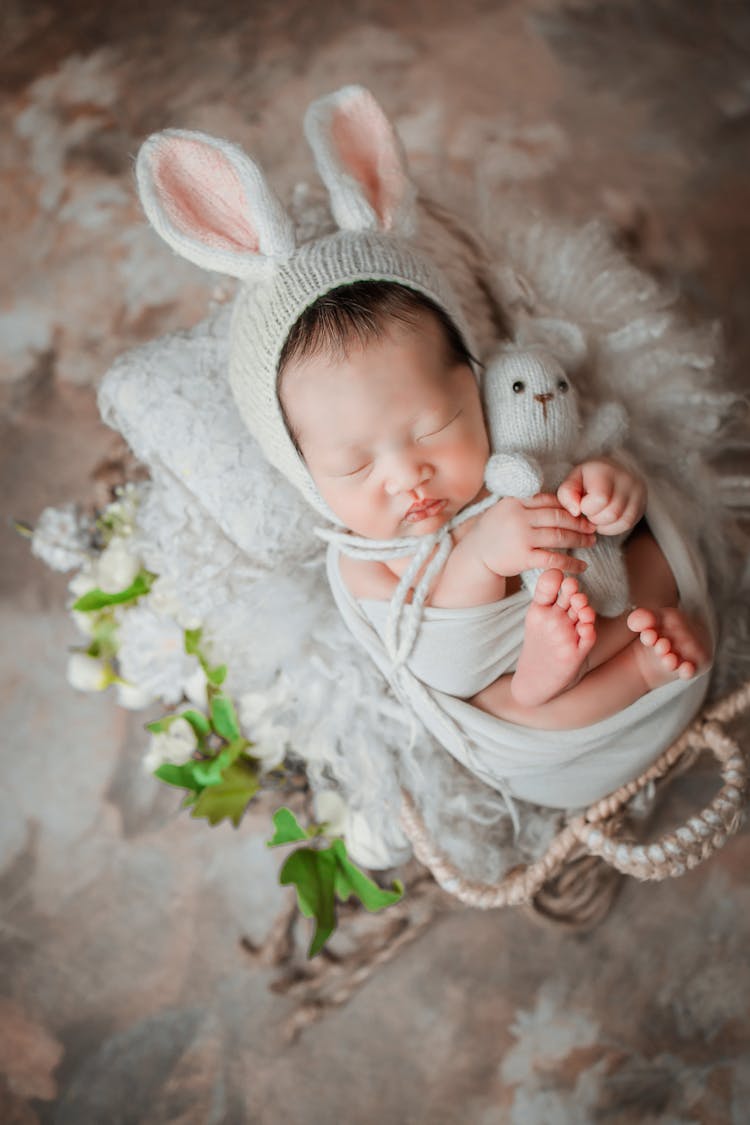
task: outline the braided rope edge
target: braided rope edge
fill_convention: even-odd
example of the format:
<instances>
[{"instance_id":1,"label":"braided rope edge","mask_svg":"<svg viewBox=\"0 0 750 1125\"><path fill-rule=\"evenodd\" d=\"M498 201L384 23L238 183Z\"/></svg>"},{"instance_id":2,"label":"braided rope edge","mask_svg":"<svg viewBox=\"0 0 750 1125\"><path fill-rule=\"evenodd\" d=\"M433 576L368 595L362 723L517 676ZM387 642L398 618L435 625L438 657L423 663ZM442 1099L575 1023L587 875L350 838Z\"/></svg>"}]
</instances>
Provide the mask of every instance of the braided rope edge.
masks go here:
<instances>
[{"instance_id":1,"label":"braided rope edge","mask_svg":"<svg viewBox=\"0 0 750 1125\"><path fill-rule=\"evenodd\" d=\"M748 787L748 765L741 747L725 731L722 726L750 708L750 680L733 693L705 711L646 771L588 808L585 813L572 819L551 843L545 854L535 863L512 869L499 884L489 884L465 878L455 865L450 862L431 837L411 795L402 789L401 823L419 861L428 869L443 890L466 904L481 909L529 903L547 881L561 871L572 850L578 845L619 871L642 880L660 880L681 875L701 863L721 847L741 825ZM613 818L647 783L664 778L686 752L710 749L719 762L723 783L721 790L703 810L650 845L637 845L618 839L612 825Z\"/></svg>"}]
</instances>

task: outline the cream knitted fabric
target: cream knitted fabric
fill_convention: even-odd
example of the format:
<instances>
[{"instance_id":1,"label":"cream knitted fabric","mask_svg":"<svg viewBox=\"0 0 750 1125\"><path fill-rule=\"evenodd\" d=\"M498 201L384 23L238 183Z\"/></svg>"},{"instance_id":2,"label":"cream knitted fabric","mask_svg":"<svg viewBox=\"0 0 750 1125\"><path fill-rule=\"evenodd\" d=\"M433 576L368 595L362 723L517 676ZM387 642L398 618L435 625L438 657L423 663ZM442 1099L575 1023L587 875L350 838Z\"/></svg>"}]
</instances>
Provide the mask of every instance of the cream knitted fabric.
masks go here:
<instances>
[{"instance_id":1,"label":"cream knitted fabric","mask_svg":"<svg viewBox=\"0 0 750 1125\"><path fill-rule=\"evenodd\" d=\"M306 131L341 231L296 247L291 221L266 181L263 172L239 147L204 134L171 129L147 139L139 153L136 169L141 202L152 225L177 253L204 267L231 274L244 282L235 304L230 339L229 380L240 414L271 463L291 481L328 521L340 523L322 499L288 433L277 395L277 369L281 351L294 322L317 298L340 286L368 279L398 282L428 297L446 312L472 351L471 334L455 294L439 269L408 240L416 229L415 191L398 137L370 93L353 85L312 103L306 117Z\"/></svg>"},{"instance_id":2,"label":"cream knitted fabric","mask_svg":"<svg viewBox=\"0 0 750 1125\"><path fill-rule=\"evenodd\" d=\"M584 422L570 375L546 348L503 347L489 360L483 382L483 396L492 449L499 450L490 457L485 474L486 485L497 495L526 497L541 491L555 492L574 464L598 454L617 450L625 436L627 425L624 409L617 403L603 404ZM629 602L627 575L620 549L621 537L599 537L595 547L573 551L589 564L580 581L597 613L614 617L625 610ZM539 571L523 572L524 584L533 591Z\"/></svg>"}]
</instances>

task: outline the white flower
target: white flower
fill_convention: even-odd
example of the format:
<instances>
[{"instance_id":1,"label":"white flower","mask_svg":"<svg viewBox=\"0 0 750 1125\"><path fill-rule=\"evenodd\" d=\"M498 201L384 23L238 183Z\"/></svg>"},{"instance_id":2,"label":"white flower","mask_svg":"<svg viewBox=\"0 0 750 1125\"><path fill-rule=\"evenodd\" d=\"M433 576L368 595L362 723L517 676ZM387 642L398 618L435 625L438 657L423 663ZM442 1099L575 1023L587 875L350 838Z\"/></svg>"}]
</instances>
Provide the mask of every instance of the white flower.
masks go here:
<instances>
[{"instance_id":1,"label":"white flower","mask_svg":"<svg viewBox=\"0 0 750 1125\"><path fill-rule=\"evenodd\" d=\"M264 692L247 692L240 698L238 708L240 723L243 731L253 744L248 752L263 764L264 769L269 770L280 764L284 759L290 739L291 729L285 724L276 721L278 714L289 702L288 695L289 687L285 677L279 676L274 684Z\"/></svg>"},{"instance_id":2,"label":"white flower","mask_svg":"<svg viewBox=\"0 0 750 1125\"><path fill-rule=\"evenodd\" d=\"M77 574L68 582L68 588L70 592L76 600L97 587L97 582L91 562L87 560Z\"/></svg>"},{"instance_id":3,"label":"white flower","mask_svg":"<svg viewBox=\"0 0 750 1125\"><path fill-rule=\"evenodd\" d=\"M95 564L94 573L98 587L106 593L113 594L128 588L132 583L140 570L141 564L137 556L132 553L125 539L118 536L112 539Z\"/></svg>"},{"instance_id":4,"label":"white flower","mask_svg":"<svg viewBox=\"0 0 750 1125\"><path fill-rule=\"evenodd\" d=\"M196 673L199 663L196 657L185 653L183 630L172 620L160 616L145 606L135 605L123 615L118 631L118 659L122 678L168 704L175 704L183 697L185 686Z\"/></svg>"},{"instance_id":5,"label":"white flower","mask_svg":"<svg viewBox=\"0 0 750 1125\"><path fill-rule=\"evenodd\" d=\"M67 678L72 687L80 691L88 692L101 691L107 688L112 679L108 666L101 661L83 653L74 653L69 658L67 668Z\"/></svg>"},{"instance_id":6,"label":"white flower","mask_svg":"<svg viewBox=\"0 0 750 1125\"><path fill-rule=\"evenodd\" d=\"M313 804L316 822L320 824L325 824L327 834L335 836L344 835L347 819L348 807L339 793L333 790L326 790L315 794Z\"/></svg>"},{"instance_id":7,"label":"white flower","mask_svg":"<svg viewBox=\"0 0 750 1125\"><path fill-rule=\"evenodd\" d=\"M343 831L348 853L355 862L367 868L374 869L381 869L391 866L393 861L393 853L383 838L379 836L368 819L360 812L348 811Z\"/></svg>"},{"instance_id":8,"label":"white flower","mask_svg":"<svg viewBox=\"0 0 750 1125\"><path fill-rule=\"evenodd\" d=\"M89 529L86 522L79 514L72 503L58 509L48 507L40 515L31 539L31 552L53 569L60 571L66 571L80 565L86 556L89 540Z\"/></svg>"},{"instance_id":9,"label":"white flower","mask_svg":"<svg viewBox=\"0 0 750 1125\"><path fill-rule=\"evenodd\" d=\"M198 629L202 623L201 618L192 610L185 608L179 599L175 585L168 577L160 575L153 584L148 595L148 606L160 615L173 618L183 629Z\"/></svg>"},{"instance_id":10,"label":"white flower","mask_svg":"<svg viewBox=\"0 0 750 1125\"><path fill-rule=\"evenodd\" d=\"M154 701L154 699L149 692L145 691L141 688L126 682L119 681L116 685L117 699L118 705L124 709L133 710L140 710L146 707Z\"/></svg>"},{"instance_id":11,"label":"white flower","mask_svg":"<svg viewBox=\"0 0 750 1125\"><path fill-rule=\"evenodd\" d=\"M147 752L143 760L143 766L151 774L163 764L181 765L190 760L197 744L196 735L191 725L183 718L179 717L170 723L168 730L152 734L151 741Z\"/></svg>"},{"instance_id":12,"label":"white flower","mask_svg":"<svg viewBox=\"0 0 750 1125\"><path fill-rule=\"evenodd\" d=\"M103 514L104 518L111 525L117 537L126 537L131 535L134 529L136 513L140 500L140 487L131 481L117 489L117 499L107 506Z\"/></svg>"},{"instance_id":13,"label":"white flower","mask_svg":"<svg viewBox=\"0 0 750 1125\"><path fill-rule=\"evenodd\" d=\"M199 663L194 672L184 681L183 690L186 697L193 705L201 709L205 710L207 706L207 681L205 673L202 667Z\"/></svg>"},{"instance_id":14,"label":"white flower","mask_svg":"<svg viewBox=\"0 0 750 1125\"><path fill-rule=\"evenodd\" d=\"M266 721L256 726L252 744L248 752L262 764L264 770L271 770L283 762L289 740L289 728Z\"/></svg>"},{"instance_id":15,"label":"white flower","mask_svg":"<svg viewBox=\"0 0 750 1125\"><path fill-rule=\"evenodd\" d=\"M95 631L96 625L96 615L88 612L71 611L71 615L73 620L80 632L87 636L92 636Z\"/></svg>"}]
</instances>

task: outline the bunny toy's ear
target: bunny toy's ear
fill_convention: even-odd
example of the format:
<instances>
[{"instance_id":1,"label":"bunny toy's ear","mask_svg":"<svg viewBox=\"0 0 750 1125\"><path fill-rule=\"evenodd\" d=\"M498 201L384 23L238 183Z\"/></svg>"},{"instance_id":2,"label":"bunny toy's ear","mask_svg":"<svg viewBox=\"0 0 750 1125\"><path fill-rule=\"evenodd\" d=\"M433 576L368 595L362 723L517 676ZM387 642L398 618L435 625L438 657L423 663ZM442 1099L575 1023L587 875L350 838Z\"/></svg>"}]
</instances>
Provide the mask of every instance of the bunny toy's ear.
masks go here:
<instances>
[{"instance_id":1,"label":"bunny toy's ear","mask_svg":"<svg viewBox=\"0 0 750 1125\"><path fill-rule=\"evenodd\" d=\"M572 322L554 318L542 317L526 317L519 322L516 334L518 343L529 347L540 346L550 351L568 371L574 371L582 365L587 355L587 345L585 337L579 326Z\"/></svg>"},{"instance_id":2,"label":"bunny toy's ear","mask_svg":"<svg viewBox=\"0 0 750 1125\"><path fill-rule=\"evenodd\" d=\"M360 86L347 86L332 94L317 100L309 106L305 119L305 132L313 150L319 172L329 192L333 215L341 229L360 231L388 231L409 237L416 230L416 188L409 176L403 147L394 129L370 92Z\"/></svg>"},{"instance_id":3,"label":"bunny toy's ear","mask_svg":"<svg viewBox=\"0 0 750 1125\"><path fill-rule=\"evenodd\" d=\"M269 260L289 258L295 247L293 226L283 207L268 185L260 168L238 147L228 142L197 132L167 130L150 137L142 146L137 158L136 171L139 193L146 215L157 232L177 253L204 268L240 278L246 278L265 271Z\"/></svg>"}]
</instances>

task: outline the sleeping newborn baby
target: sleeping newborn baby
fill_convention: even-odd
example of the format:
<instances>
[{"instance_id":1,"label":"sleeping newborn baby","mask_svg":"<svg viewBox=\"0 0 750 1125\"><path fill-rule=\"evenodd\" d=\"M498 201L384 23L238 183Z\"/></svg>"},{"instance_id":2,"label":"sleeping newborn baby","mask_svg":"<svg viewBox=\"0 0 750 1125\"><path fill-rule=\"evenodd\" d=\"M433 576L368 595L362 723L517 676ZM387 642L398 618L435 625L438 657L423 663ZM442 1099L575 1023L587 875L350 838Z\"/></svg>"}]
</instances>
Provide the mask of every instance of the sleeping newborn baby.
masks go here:
<instances>
[{"instance_id":1,"label":"sleeping newborn baby","mask_svg":"<svg viewBox=\"0 0 750 1125\"><path fill-rule=\"evenodd\" d=\"M229 380L239 414L267 458L338 533L328 550L328 581L343 619L403 700L442 746L487 784L536 803L565 809L591 802L634 777L678 736L698 710L707 689L711 614L701 562L660 485L607 458L581 459L558 487L525 499L488 497L482 484L489 448L464 301L425 248L416 194L397 135L373 97L360 87L346 87L310 105L304 126L329 197L335 231L306 241L256 163L232 143L202 133L170 130L151 136L140 149L136 168L141 201L154 228L176 252L202 267L240 279L229 339ZM622 536L633 611L599 621L577 579L587 570L582 554L602 536ZM400 605L416 628L394 647L393 608ZM521 585L520 573L542 571L532 598Z\"/></svg>"},{"instance_id":2,"label":"sleeping newborn baby","mask_svg":"<svg viewBox=\"0 0 750 1125\"><path fill-rule=\"evenodd\" d=\"M677 606L677 589L668 563L648 529L639 525L645 509L644 481L617 462L600 458L576 466L554 494L540 494L524 501L506 497L451 530L452 551L427 593L425 605L446 611L487 608L489 616L525 614L521 651L495 654L495 660L475 659L475 640L483 658L493 632L484 613L452 616L469 623L463 631L450 623L441 643L417 645L410 666L419 679L507 721L540 729L578 728L599 721L674 678L690 679L708 660L707 636ZM279 364L279 395L290 432L324 501L351 532L374 540L421 537L434 533L465 508L488 494L482 484L489 448L477 381L464 342L444 312L426 297L391 281L363 281L331 290L306 309L286 340ZM636 530L625 549L629 582L637 610L599 622L575 576L585 571L586 562L565 552L593 546L597 535L615 535ZM340 578L378 627L408 563L408 558L366 559L341 555ZM519 584L519 572L536 568L543 571L530 605ZM498 675L497 656L512 670Z\"/></svg>"}]
</instances>

